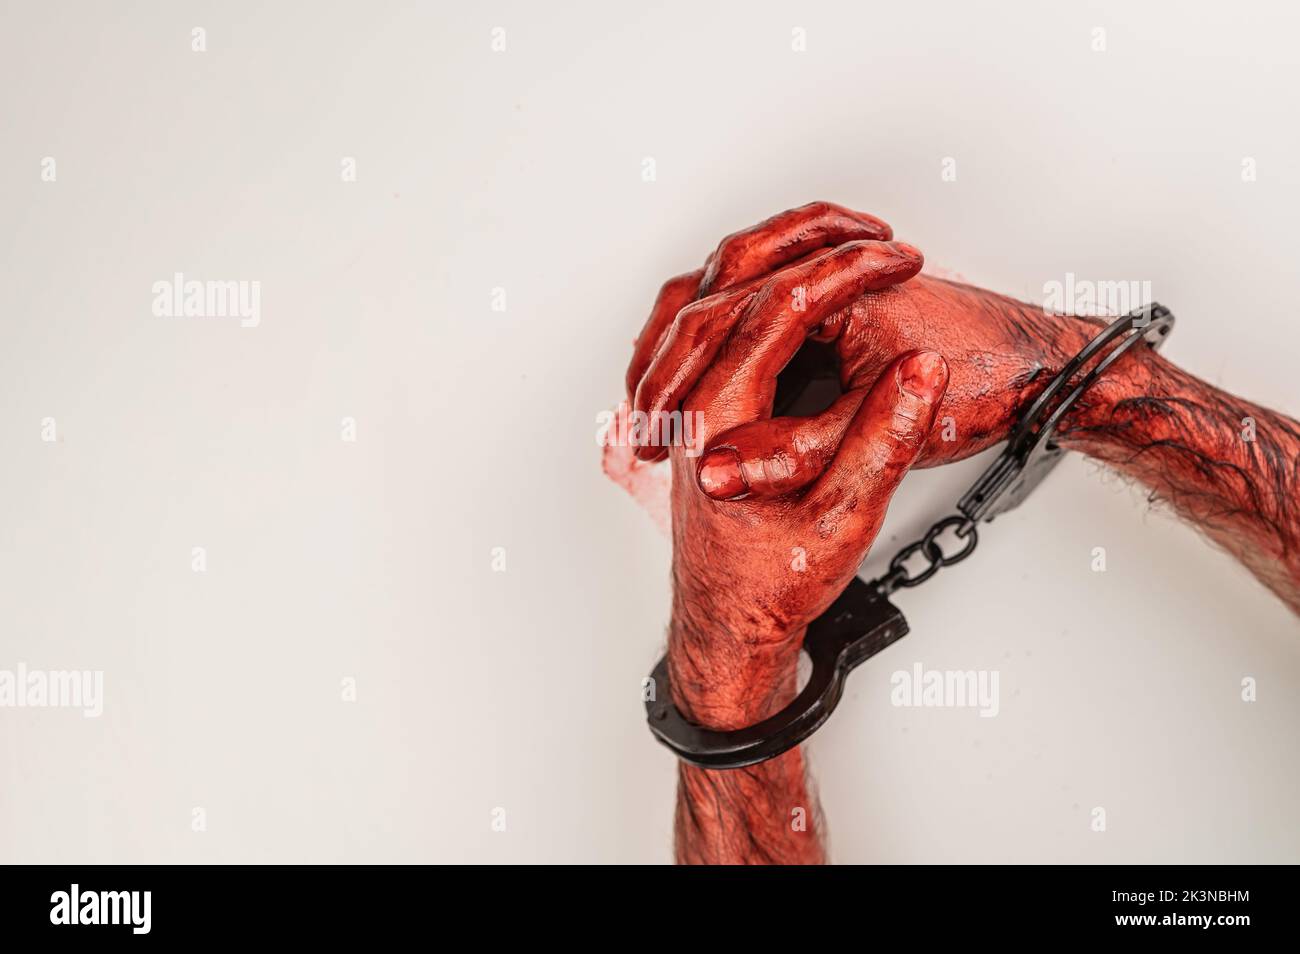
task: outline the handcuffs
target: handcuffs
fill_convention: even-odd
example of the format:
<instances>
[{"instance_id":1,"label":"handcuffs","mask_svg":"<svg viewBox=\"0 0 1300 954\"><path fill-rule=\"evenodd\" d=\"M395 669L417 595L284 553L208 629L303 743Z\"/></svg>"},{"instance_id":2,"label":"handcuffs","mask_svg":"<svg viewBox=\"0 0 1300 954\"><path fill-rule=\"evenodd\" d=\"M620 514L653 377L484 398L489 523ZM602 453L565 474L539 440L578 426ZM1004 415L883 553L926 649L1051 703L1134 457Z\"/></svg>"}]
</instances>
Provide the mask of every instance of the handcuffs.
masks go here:
<instances>
[{"instance_id":1,"label":"handcuffs","mask_svg":"<svg viewBox=\"0 0 1300 954\"><path fill-rule=\"evenodd\" d=\"M1070 360L1037 399L1029 405L1010 434L1005 448L957 503L957 513L937 521L922 538L901 549L890 562L888 573L866 583L856 576L828 609L808 625L803 646L812 664L808 681L787 706L753 726L727 731L709 729L687 721L673 703L666 656L660 659L650 676L645 708L651 733L682 760L711 769L737 769L770 759L805 741L830 717L841 697L850 671L909 633L907 620L888 598L896 589L917 587L942 569L968 558L978 543L977 523L991 520L1021 504L1062 458L1065 451L1052 441L1053 430L1067 410L1109 366L1141 339L1156 350L1174 327L1174 314L1155 302L1113 321ZM950 556L939 546L938 537L949 530L966 543ZM914 576L904 564L919 552L930 564ZM1079 371L1116 339L1121 340L1088 371Z\"/></svg>"}]
</instances>

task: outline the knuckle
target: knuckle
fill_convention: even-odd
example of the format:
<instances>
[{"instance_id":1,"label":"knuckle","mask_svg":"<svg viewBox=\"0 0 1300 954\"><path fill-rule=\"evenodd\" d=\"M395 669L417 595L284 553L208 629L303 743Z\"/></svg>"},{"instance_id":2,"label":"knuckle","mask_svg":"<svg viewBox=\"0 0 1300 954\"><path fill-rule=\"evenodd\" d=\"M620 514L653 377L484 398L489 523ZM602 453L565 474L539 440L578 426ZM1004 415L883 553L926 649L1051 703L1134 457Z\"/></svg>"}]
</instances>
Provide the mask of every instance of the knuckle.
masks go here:
<instances>
[{"instance_id":1,"label":"knuckle","mask_svg":"<svg viewBox=\"0 0 1300 954\"><path fill-rule=\"evenodd\" d=\"M857 239L840 244L832 254L844 264L850 264L855 265L861 262L875 258L880 255L881 243L870 239Z\"/></svg>"},{"instance_id":2,"label":"knuckle","mask_svg":"<svg viewBox=\"0 0 1300 954\"><path fill-rule=\"evenodd\" d=\"M896 407L885 427L883 433L886 441L895 446L901 451L909 451L919 443L921 432L921 409L905 402Z\"/></svg>"},{"instance_id":3,"label":"knuckle","mask_svg":"<svg viewBox=\"0 0 1300 954\"><path fill-rule=\"evenodd\" d=\"M788 453L778 452L772 456L762 459L762 471L765 481L771 484L779 485L787 482L795 476L796 468L795 461Z\"/></svg>"},{"instance_id":4,"label":"knuckle","mask_svg":"<svg viewBox=\"0 0 1300 954\"><path fill-rule=\"evenodd\" d=\"M705 302L697 302L686 306L678 312L675 321L679 333L690 335L698 335L707 325L710 309Z\"/></svg>"},{"instance_id":5,"label":"knuckle","mask_svg":"<svg viewBox=\"0 0 1300 954\"><path fill-rule=\"evenodd\" d=\"M719 269L731 266L743 251L755 229L744 229L729 234L720 241L712 256Z\"/></svg>"}]
</instances>

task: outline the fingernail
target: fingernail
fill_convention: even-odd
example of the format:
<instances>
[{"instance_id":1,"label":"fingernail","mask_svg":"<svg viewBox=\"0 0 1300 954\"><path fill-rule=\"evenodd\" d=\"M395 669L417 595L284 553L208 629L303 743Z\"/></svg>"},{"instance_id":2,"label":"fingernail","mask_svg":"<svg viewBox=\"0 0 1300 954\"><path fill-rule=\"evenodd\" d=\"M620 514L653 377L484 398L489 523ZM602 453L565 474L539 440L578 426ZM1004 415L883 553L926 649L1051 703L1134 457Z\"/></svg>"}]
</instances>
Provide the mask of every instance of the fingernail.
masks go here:
<instances>
[{"instance_id":1,"label":"fingernail","mask_svg":"<svg viewBox=\"0 0 1300 954\"><path fill-rule=\"evenodd\" d=\"M701 459L698 471L698 481L702 490L713 499L729 500L748 492L748 486L743 475L738 454L733 448L717 448L705 454Z\"/></svg>"},{"instance_id":2,"label":"fingernail","mask_svg":"<svg viewBox=\"0 0 1300 954\"><path fill-rule=\"evenodd\" d=\"M923 260L923 255L921 251L914 246L904 242L895 241L891 243L895 249L910 257L913 257L919 260Z\"/></svg>"},{"instance_id":3,"label":"fingernail","mask_svg":"<svg viewBox=\"0 0 1300 954\"><path fill-rule=\"evenodd\" d=\"M942 356L936 352L925 351L915 353L903 361L898 370L898 383L902 390L929 403L934 403L943 390L947 380L947 366Z\"/></svg>"}]
</instances>

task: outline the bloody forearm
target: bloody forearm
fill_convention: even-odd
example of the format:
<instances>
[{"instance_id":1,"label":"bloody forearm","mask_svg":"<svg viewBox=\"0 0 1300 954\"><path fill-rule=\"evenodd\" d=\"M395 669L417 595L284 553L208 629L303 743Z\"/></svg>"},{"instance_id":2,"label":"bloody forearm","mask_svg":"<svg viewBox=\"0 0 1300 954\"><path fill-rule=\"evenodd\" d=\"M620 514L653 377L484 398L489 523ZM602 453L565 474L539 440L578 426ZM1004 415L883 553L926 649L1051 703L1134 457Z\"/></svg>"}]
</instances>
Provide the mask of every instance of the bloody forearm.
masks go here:
<instances>
[{"instance_id":1,"label":"bloody forearm","mask_svg":"<svg viewBox=\"0 0 1300 954\"><path fill-rule=\"evenodd\" d=\"M1121 473L1144 484L1182 516L1243 563L1294 610L1300 612L1300 423L1210 386L1150 351L1127 357L1096 384L1058 429L1060 443L1105 462Z\"/></svg>"},{"instance_id":2,"label":"bloody forearm","mask_svg":"<svg viewBox=\"0 0 1300 954\"><path fill-rule=\"evenodd\" d=\"M801 751L797 748L769 761L742 769L710 770L680 763L675 826L675 857L678 864L823 864L825 858L818 831L820 824L819 812L807 785Z\"/></svg>"},{"instance_id":3,"label":"bloody forearm","mask_svg":"<svg viewBox=\"0 0 1300 954\"><path fill-rule=\"evenodd\" d=\"M675 857L680 864L821 864L825 859L820 837L820 814L807 783L801 751L798 747L774 759L742 769L710 770L680 762L675 827ZM756 723L784 706L794 696L796 660L802 637L777 640L736 638L745 621L720 624L716 614L683 597L679 586L670 630L668 656L675 705L691 720L713 728L732 729ZM764 629L750 624L751 637Z\"/></svg>"}]
</instances>

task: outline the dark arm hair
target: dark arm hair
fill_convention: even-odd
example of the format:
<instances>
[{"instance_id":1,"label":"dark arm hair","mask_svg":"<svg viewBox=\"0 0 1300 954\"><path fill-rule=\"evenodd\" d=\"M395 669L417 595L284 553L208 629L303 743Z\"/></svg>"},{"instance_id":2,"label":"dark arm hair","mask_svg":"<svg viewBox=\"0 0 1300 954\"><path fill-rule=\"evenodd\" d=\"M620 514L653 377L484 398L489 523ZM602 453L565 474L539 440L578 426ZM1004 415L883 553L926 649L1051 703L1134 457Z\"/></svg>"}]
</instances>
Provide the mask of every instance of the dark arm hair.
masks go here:
<instances>
[{"instance_id":1,"label":"dark arm hair","mask_svg":"<svg viewBox=\"0 0 1300 954\"><path fill-rule=\"evenodd\" d=\"M1103 377L1058 430L1061 444L1084 452L1149 488L1152 501L1165 503L1246 566L1297 613L1300 608L1300 424L1286 416L1241 399L1201 381L1152 352L1145 352L1117 364L1118 374Z\"/></svg>"}]
</instances>

